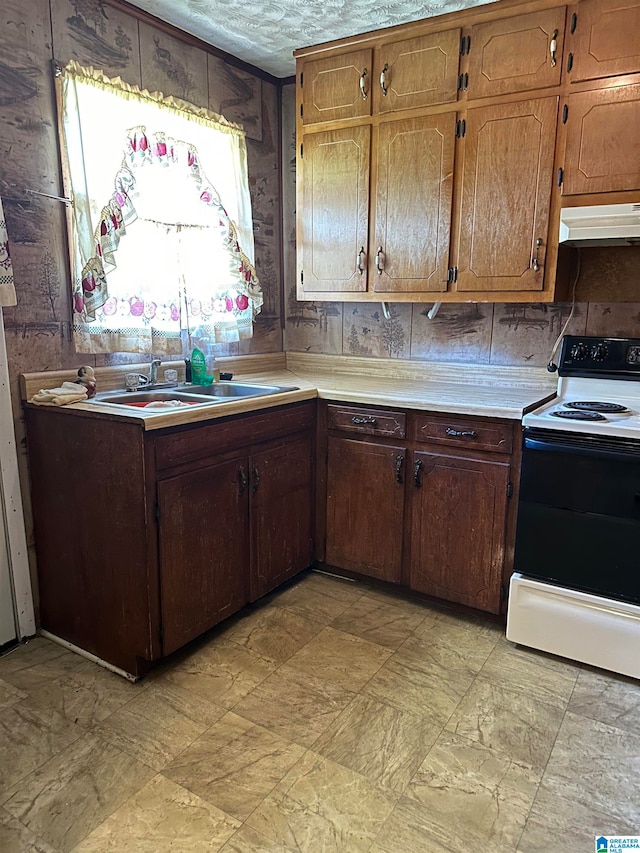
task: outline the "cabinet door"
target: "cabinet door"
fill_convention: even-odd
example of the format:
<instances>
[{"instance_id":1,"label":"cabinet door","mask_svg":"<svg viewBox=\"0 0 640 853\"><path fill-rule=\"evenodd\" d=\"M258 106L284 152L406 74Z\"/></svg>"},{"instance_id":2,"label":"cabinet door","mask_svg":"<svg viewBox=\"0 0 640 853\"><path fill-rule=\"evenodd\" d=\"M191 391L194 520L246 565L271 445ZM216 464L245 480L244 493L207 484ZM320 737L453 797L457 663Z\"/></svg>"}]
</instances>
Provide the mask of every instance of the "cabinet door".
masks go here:
<instances>
[{"instance_id":1,"label":"cabinet door","mask_svg":"<svg viewBox=\"0 0 640 853\"><path fill-rule=\"evenodd\" d=\"M303 121L305 125L325 121L369 116L371 112L372 50L363 49L327 58L306 62L303 67Z\"/></svg>"},{"instance_id":2,"label":"cabinet door","mask_svg":"<svg viewBox=\"0 0 640 853\"><path fill-rule=\"evenodd\" d=\"M391 582L400 582L401 574L404 507L405 448L332 437L328 443L326 562L332 565Z\"/></svg>"},{"instance_id":3,"label":"cabinet door","mask_svg":"<svg viewBox=\"0 0 640 853\"><path fill-rule=\"evenodd\" d=\"M412 504L410 585L411 589L494 613L500 610L500 588L504 557L507 491L509 476L509 464L421 452L412 454L415 473Z\"/></svg>"},{"instance_id":4,"label":"cabinet door","mask_svg":"<svg viewBox=\"0 0 640 853\"><path fill-rule=\"evenodd\" d=\"M252 541L251 600L255 600L311 564L313 557L312 526L312 438L308 433L301 436L293 436L278 446L253 455L250 460L251 508Z\"/></svg>"},{"instance_id":5,"label":"cabinet door","mask_svg":"<svg viewBox=\"0 0 640 853\"><path fill-rule=\"evenodd\" d=\"M543 11L488 22L474 26L471 31L468 90L469 99L513 93L558 85L560 81L566 8L561 6Z\"/></svg>"},{"instance_id":6,"label":"cabinet door","mask_svg":"<svg viewBox=\"0 0 640 853\"><path fill-rule=\"evenodd\" d=\"M572 18L570 27L573 31L568 40L570 55L570 66L569 77L572 82L640 72L640 0L581 0L576 13Z\"/></svg>"},{"instance_id":7,"label":"cabinet door","mask_svg":"<svg viewBox=\"0 0 640 853\"><path fill-rule=\"evenodd\" d=\"M374 84L374 104L378 113L450 102L457 100L458 71L460 56L460 28L390 43L380 48L376 57L376 78Z\"/></svg>"},{"instance_id":8,"label":"cabinet door","mask_svg":"<svg viewBox=\"0 0 640 853\"><path fill-rule=\"evenodd\" d=\"M199 635L241 608L247 602L247 582L249 559L248 463L246 459L237 459L163 481L158 484L161 603L163 631L163 653L168 654Z\"/></svg>"},{"instance_id":9,"label":"cabinet door","mask_svg":"<svg viewBox=\"0 0 640 853\"><path fill-rule=\"evenodd\" d=\"M303 187L302 209L299 213L298 243L302 256L303 290L313 292L358 292L367 290L367 234L369 189L370 127L366 126L305 135L302 163Z\"/></svg>"},{"instance_id":10,"label":"cabinet door","mask_svg":"<svg viewBox=\"0 0 640 853\"><path fill-rule=\"evenodd\" d=\"M640 189L640 84L591 91L570 95L568 101L567 139L563 185L563 194L592 193Z\"/></svg>"},{"instance_id":11,"label":"cabinet door","mask_svg":"<svg viewBox=\"0 0 640 853\"><path fill-rule=\"evenodd\" d=\"M462 292L521 291L537 291L543 288L544 265L550 198L552 189L557 101L556 97L469 110L467 114L460 215L457 290Z\"/></svg>"},{"instance_id":12,"label":"cabinet door","mask_svg":"<svg viewBox=\"0 0 640 853\"><path fill-rule=\"evenodd\" d=\"M446 290L449 254L456 113L447 114L383 123L378 127L375 244L370 250L370 281L375 292L388 293Z\"/></svg>"}]
</instances>

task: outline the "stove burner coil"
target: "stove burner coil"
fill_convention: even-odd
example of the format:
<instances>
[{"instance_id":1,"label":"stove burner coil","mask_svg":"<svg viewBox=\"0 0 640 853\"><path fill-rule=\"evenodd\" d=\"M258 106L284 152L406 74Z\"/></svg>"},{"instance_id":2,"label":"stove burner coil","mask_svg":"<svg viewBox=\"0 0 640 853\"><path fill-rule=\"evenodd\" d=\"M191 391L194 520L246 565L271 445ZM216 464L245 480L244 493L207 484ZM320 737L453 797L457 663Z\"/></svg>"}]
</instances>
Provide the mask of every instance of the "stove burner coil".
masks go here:
<instances>
[{"instance_id":1,"label":"stove burner coil","mask_svg":"<svg viewBox=\"0 0 640 853\"><path fill-rule=\"evenodd\" d=\"M627 407L620 404L596 401L574 401L563 404L568 408L581 411L587 411L607 413L622 413L628 411Z\"/></svg>"},{"instance_id":2,"label":"stove burner coil","mask_svg":"<svg viewBox=\"0 0 640 853\"><path fill-rule=\"evenodd\" d=\"M587 421L605 421L607 420L603 415L598 412L590 410L577 410L558 410L551 413L554 417L572 420Z\"/></svg>"}]
</instances>

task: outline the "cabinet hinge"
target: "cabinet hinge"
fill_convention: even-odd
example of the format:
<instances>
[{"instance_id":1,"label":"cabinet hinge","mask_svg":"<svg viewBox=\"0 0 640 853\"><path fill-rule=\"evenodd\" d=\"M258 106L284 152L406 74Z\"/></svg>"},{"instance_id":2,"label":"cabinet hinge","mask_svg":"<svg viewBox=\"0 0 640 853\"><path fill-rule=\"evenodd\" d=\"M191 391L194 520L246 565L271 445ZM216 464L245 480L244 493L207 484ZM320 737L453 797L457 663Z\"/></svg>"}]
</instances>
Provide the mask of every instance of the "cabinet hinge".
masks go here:
<instances>
[{"instance_id":1,"label":"cabinet hinge","mask_svg":"<svg viewBox=\"0 0 640 853\"><path fill-rule=\"evenodd\" d=\"M557 184L559 187L562 186L563 180L563 168L559 168L558 170L557 177Z\"/></svg>"},{"instance_id":2,"label":"cabinet hinge","mask_svg":"<svg viewBox=\"0 0 640 853\"><path fill-rule=\"evenodd\" d=\"M300 152L301 160L303 157L303 143L301 143L300 148Z\"/></svg>"},{"instance_id":3,"label":"cabinet hinge","mask_svg":"<svg viewBox=\"0 0 640 853\"><path fill-rule=\"evenodd\" d=\"M569 108L568 104L564 104L563 106L562 117L562 123L566 125L568 118Z\"/></svg>"},{"instance_id":4,"label":"cabinet hinge","mask_svg":"<svg viewBox=\"0 0 640 853\"><path fill-rule=\"evenodd\" d=\"M466 91L468 87L468 82L469 76L466 72L458 76L458 91Z\"/></svg>"},{"instance_id":5,"label":"cabinet hinge","mask_svg":"<svg viewBox=\"0 0 640 853\"><path fill-rule=\"evenodd\" d=\"M154 508L154 519L157 525L160 521L160 509L159 504L157 501Z\"/></svg>"},{"instance_id":6,"label":"cabinet hinge","mask_svg":"<svg viewBox=\"0 0 640 853\"><path fill-rule=\"evenodd\" d=\"M571 18L570 29L571 35L575 32L577 24L577 13L574 12Z\"/></svg>"},{"instance_id":7,"label":"cabinet hinge","mask_svg":"<svg viewBox=\"0 0 640 853\"><path fill-rule=\"evenodd\" d=\"M571 51L568 55L567 62L567 72L571 72L573 65L573 54Z\"/></svg>"},{"instance_id":8,"label":"cabinet hinge","mask_svg":"<svg viewBox=\"0 0 640 853\"><path fill-rule=\"evenodd\" d=\"M449 284L457 282L458 274L458 270L457 266L448 268L447 279L447 284Z\"/></svg>"},{"instance_id":9,"label":"cabinet hinge","mask_svg":"<svg viewBox=\"0 0 640 853\"><path fill-rule=\"evenodd\" d=\"M501 583L500 588L500 599L501 601L505 601L507 596L506 595L506 587L504 583Z\"/></svg>"},{"instance_id":10,"label":"cabinet hinge","mask_svg":"<svg viewBox=\"0 0 640 853\"><path fill-rule=\"evenodd\" d=\"M301 102L300 107L300 116L302 119L303 115L303 105Z\"/></svg>"},{"instance_id":11,"label":"cabinet hinge","mask_svg":"<svg viewBox=\"0 0 640 853\"><path fill-rule=\"evenodd\" d=\"M463 119L456 122L456 138L461 138L465 136L466 132L466 121L467 120Z\"/></svg>"},{"instance_id":12,"label":"cabinet hinge","mask_svg":"<svg viewBox=\"0 0 640 853\"><path fill-rule=\"evenodd\" d=\"M513 493L513 483L509 482L507 485L507 496L508 498L512 497Z\"/></svg>"},{"instance_id":13,"label":"cabinet hinge","mask_svg":"<svg viewBox=\"0 0 640 853\"><path fill-rule=\"evenodd\" d=\"M301 72L300 77L300 85L302 88L303 84L303 72Z\"/></svg>"},{"instance_id":14,"label":"cabinet hinge","mask_svg":"<svg viewBox=\"0 0 640 853\"><path fill-rule=\"evenodd\" d=\"M471 44L471 36L462 36L460 42L460 55L466 55L469 53Z\"/></svg>"}]
</instances>

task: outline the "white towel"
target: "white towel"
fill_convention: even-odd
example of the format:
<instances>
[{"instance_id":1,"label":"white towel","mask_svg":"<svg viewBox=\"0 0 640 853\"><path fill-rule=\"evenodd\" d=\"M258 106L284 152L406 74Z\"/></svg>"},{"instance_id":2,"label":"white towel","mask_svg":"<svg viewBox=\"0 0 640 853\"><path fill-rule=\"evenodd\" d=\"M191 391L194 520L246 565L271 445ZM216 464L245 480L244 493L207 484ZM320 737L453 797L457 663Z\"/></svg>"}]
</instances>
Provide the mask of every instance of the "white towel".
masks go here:
<instances>
[{"instance_id":1,"label":"white towel","mask_svg":"<svg viewBox=\"0 0 640 853\"><path fill-rule=\"evenodd\" d=\"M85 386L71 382L63 382L62 386L52 389L42 389L31 398L30 402L41 405L64 405L76 402L87 400L87 392Z\"/></svg>"}]
</instances>

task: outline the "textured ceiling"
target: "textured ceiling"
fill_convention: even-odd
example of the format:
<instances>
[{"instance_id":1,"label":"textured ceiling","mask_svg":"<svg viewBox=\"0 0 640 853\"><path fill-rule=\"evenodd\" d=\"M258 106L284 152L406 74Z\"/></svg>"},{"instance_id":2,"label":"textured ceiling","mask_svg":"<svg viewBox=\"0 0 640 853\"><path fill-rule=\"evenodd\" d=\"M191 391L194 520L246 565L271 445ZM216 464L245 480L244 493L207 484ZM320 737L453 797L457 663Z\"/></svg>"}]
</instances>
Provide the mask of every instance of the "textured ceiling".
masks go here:
<instances>
[{"instance_id":1,"label":"textured ceiling","mask_svg":"<svg viewBox=\"0 0 640 853\"><path fill-rule=\"evenodd\" d=\"M436 0L424 4L416 0L264 0L257 2L242 0L132 0L134 5L179 28L278 77L286 77L295 73L295 64L292 55L294 49L387 27L490 2L492 0Z\"/></svg>"}]
</instances>

